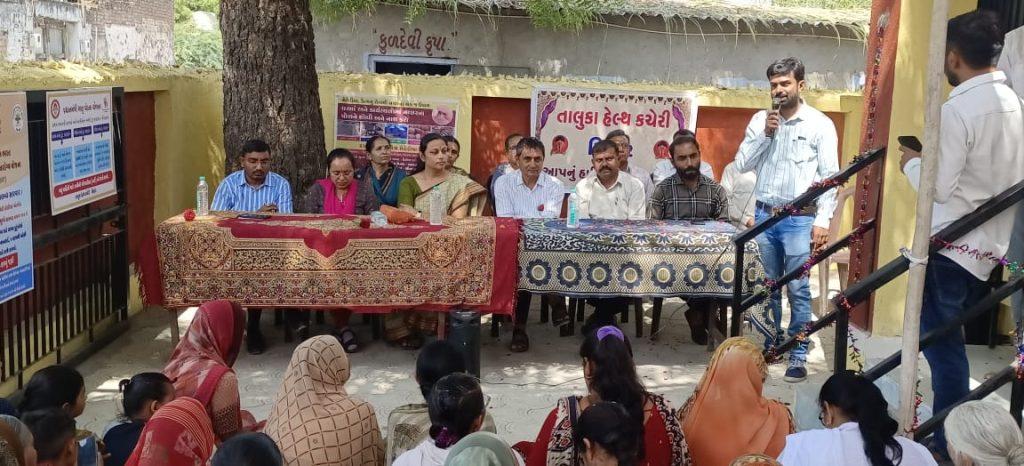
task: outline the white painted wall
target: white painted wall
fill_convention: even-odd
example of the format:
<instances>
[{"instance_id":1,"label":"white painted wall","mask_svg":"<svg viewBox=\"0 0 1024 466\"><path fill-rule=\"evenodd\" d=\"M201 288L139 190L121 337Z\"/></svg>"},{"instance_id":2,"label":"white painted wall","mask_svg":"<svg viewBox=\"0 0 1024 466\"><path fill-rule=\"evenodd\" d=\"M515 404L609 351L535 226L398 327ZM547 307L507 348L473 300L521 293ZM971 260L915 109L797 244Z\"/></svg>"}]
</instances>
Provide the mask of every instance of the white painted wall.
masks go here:
<instances>
[{"instance_id":1,"label":"white painted wall","mask_svg":"<svg viewBox=\"0 0 1024 466\"><path fill-rule=\"evenodd\" d=\"M376 11L316 27L317 67L323 70L359 72L366 70L366 57L370 54L455 58L461 65L527 67L536 75L557 77L572 76L610 80L680 82L733 87L744 87L764 84L766 66L777 57L797 56L805 62L811 86L838 89L853 89L864 66L864 43L857 39L838 39L834 30L788 25L757 31L756 35L736 35L733 24L708 21L670 21L673 35L665 34L666 26L661 18L613 18L610 25L590 26L579 34L534 28L528 18L509 17L497 18L465 13L431 11L411 24L404 23L405 8L379 5ZM817 37L813 34L833 34L829 37Z\"/></svg>"}]
</instances>

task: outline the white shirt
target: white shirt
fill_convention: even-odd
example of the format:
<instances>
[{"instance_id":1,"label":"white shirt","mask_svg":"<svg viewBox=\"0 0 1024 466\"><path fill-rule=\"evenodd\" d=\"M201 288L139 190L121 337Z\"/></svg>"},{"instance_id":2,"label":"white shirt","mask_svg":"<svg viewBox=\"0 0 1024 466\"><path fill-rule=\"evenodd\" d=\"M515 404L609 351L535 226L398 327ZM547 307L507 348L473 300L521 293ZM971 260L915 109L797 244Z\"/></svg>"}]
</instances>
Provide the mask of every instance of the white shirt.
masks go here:
<instances>
[{"instance_id":1,"label":"white shirt","mask_svg":"<svg viewBox=\"0 0 1024 466\"><path fill-rule=\"evenodd\" d=\"M784 466L818 466L822 465L839 466L871 466L864 451L864 443L857 423L850 422L833 429L815 429L788 435L784 449L778 460ZM926 447L902 436L894 437L903 448L901 466L937 466L936 462Z\"/></svg>"},{"instance_id":2,"label":"white shirt","mask_svg":"<svg viewBox=\"0 0 1024 466\"><path fill-rule=\"evenodd\" d=\"M495 184L494 193L496 208L496 216L501 217L528 218L557 218L560 214L565 192L563 183L551 175L541 172L536 184L532 190L523 183L522 172L517 170L500 177Z\"/></svg>"},{"instance_id":3,"label":"white shirt","mask_svg":"<svg viewBox=\"0 0 1024 466\"><path fill-rule=\"evenodd\" d=\"M956 220L974 211L984 203L1024 179L1024 114L1021 100L1005 83L1005 75L1001 70L975 77L962 83L954 88L941 110L940 145L938 152L926 153L922 156L936 156L938 162L931 234L936 233ZM1007 253L1014 219L1014 209L1008 209L955 242L1001 257ZM966 254L944 250L940 252L982 280L987 280L995 265L992 261L976 259ZM920 159L914 159L906 164L904 172L916 190L920 180Z\"/></svg>"},{"instance_id":4,"label":"white shirt","mask_svg":"<svg viewBox=\"0 0 1024 466\"><path fill-rule=\"evenodd\" d=\"M651 174L643 168L635 164L630 164L629 168L625 172L638 179L643 184L645 196L648 200L653 193L655 186L652 180Z\"/></svg>"},{"instance_id":5,"label":"white shirt","mask_svg":"<svg viewBox=\"0 0 1024 466\"><path fill-rule=\"evenodd\" d=\"M735 158L741 172L756 171L757 179L755 193L757 200L769 205L778 207L789 203L808 190L813 183L833 175L839 171L838 152L838 138L834 124L826 115L803 102L790 120L783 120L773 138L768 138L763 131L768 112L763 110L753 116L746 130L745 137ZM836 189L831 189L817 199L817 213L813 226L828 228L836 203Z\"/></svg>"},{"instance_id":6,"label":"white shirt","mask_svg":"<svg viewBox=\"0 0 1024 466\"><path fill-rule=\"evenodd\" d=\"M659 184L664 180L676 174L676 169L671 160L662 159L656 164L652 173L653 182L656 187ZM713 168L708 162L702 160L700 167L700 174L714 180L715 179L714 175Z\"/></svg>"},{"instance_id":7,"label":"white shirt","mask_svg":"<svg viewBox=\"0 0 1024 466\"><path fill-rule=\"evenodd\" d=\"M579 198L578 214L580 218L603 219L617 219L642 220L646 218L646 197L642 182L633 176L620 171L616 182L610 189L606 188L597 177L594 171L576 185L576 191Z\"/></svg>"},{"instance_id":8,"label":"white shirt","mask_svg":"<svg viewBox=\"0 0 1024 466\"><path fill-rule=\"evenodd\" d=\"M720 185L727 190L729 199L729 220L744 229L747 221L754 218L756 200L754 194L757 176L754 172L741 173L735 161L725 167Z\"/></svg>"},{"instance_id":9,"label":"white shirt","mask_svg":"<svg viewBox=\"0 0 1024 466\"><path fill-rule=\"evenodd\" d=\"M998 62L998 68L1006 74L1007 78L1006 84L1016 90L1019 95L1024 95L1024 27L1018 28L1006 33L1004 39L1004 44L1001 55Z\"/></svg>"},{"instance_id":10,"label":"white shirt","mask_svg":"<svg viewBox=\"0 0 1024 466\"><path fill-rule=\"evenodd\" d=\"M451 449L446 450L439 448L435 445L433 440L429 437L413 449L407 451L394 460L391 466L443 466ZM514 449L512 450L517 466L525 465L525 461L519 453Z\"/></svg>"}]
</instances>

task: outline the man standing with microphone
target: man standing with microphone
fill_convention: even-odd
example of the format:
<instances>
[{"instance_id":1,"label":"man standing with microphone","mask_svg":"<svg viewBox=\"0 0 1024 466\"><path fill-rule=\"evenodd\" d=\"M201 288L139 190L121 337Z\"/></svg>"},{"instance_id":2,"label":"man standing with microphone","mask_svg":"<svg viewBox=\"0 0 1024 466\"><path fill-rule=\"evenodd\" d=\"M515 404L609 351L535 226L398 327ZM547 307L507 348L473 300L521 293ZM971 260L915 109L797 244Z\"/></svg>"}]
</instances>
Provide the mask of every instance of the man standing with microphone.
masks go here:
<instances>
[{"instance_id":1,"label":"man standing with microphone","mask_svg":"<svg viewBox=\"0 0 1024 466\"><path fill-rule=\"evenodd\" d=\"M805 87L805 70L801 60L794 58L784 58L773 63L766 69L773 103L772 110L758 112L752 118L735 159L740 172L756 171L757 177L754 193L756 200L755 219L759 222L774 215L806 191L812 184L838 172L838 138L834 124L827 116L803 102L799 94ZM822 248L827 243L829 226L836 202L835 190L830 190L818 198L815 204L791 215L756 238L768 279L776 280L807 261L812 251ZM811 297L808 277L792 280L787 286L791 313L787 334L793 337L811 320ZM785 380L789 382L802 382L808 373L804 367L809 344L804 340L792 350ZM778 335L782 336L782 313L781 292L772 293L769 304Z\"/></svg>"}]
</instances>

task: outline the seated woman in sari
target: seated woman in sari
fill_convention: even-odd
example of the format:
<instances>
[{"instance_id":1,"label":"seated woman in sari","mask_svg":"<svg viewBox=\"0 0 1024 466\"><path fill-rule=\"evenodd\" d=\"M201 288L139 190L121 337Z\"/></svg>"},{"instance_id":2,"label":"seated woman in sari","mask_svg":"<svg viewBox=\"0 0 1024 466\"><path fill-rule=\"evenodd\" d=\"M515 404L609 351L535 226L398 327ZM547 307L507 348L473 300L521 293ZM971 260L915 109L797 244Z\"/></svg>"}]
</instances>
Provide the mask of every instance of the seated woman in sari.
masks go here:
<instances>
[{"instance_id":1,"label":"seated woman in sari","mask_svg":"<svg viewBox=\"0 0 1024 466\"><path fill-rule=\"evenodd\" d=\"M642 439L636 457L640 460L635 464L649 466L681 466L687 464L687 445L674 408L661 396L650 393L643 387L633 362L631 346L621 330L613 326L604 326L587 336L580 349L584 375L589 393L585 396L572 396L561 399L546 419L534 443L519 443L516 448L527 453L527 466L567 466L580 464L582 453L573 445L574 430L581 414L599 402L613 402L622 405L630 416L628 429L641 433Z\"/></svg>"},{"instance_id":2,"label":"seated woman in sari","mask_svg":"<svg viewBox=\"0 0 1024 466\"><path fill-rule=\"evenodd\" d=\"M315 336L298 345L293 354L264 431L280 446L286 465L301 466L324 464L369 465L383 464L384 446L373 407L369 403L349 396L344 387L351 374L349 361L339 341L332 336Z\"/></svg>"},{"instance_id":3,"label":"seated woman in sari","mask_svg":"<svg viewBox=\"0 0 1024 466\"><path fill-rule=\"evenodd\" d=\"M256 423L254 417L249 412L241 410L237 378L232 367L237 358L242 343L245 324L245 313L238 304L225 300L206 302L199 307L189 328L180 340L163 372L174 384L175 392L178 397L189 397L197 399L206 410L218 441L223 441L238 433L261 430L263 423Z\"/></svg>"},{"instance_id":4,"label":"seated woman in sari","mask_svg":"<svg viewBox=\"0 0 1024 466\"><path fill-rule=\"evenodd\" d=\"M326 158L327 177L316 181L308 190L305 197L304 210L307 213L341 215L367 215L380 208L381 203L369 181L361 182L354 178L355 168L355 158L349 150L339 148L331 151ZM349 327L351 312L346 310L334 311L335 335L342 343L346 351L351 353L359 351L360 347L355 334ZM304 312L304 319L308 319L308 312Z\"/></svg>"},{"instance_id":5,"label":"seated woman in sari","mask_svg":"<svg viewBox=\"0 0 1024 466\"><path fill-rule=\"evenodd\" d=\"M432 190L436 187L444 196L447 216L459 218L481 214L487 203L487 190L466 176L452 172L447 169L449 149L442 135L435 133L424 135L420 142L420 160L417 170L403 180L399 190L399 205L404 209L418 212L424 219L429 216ZM423 345L423 333L433 333L437 326L437 316L432 312L400 311L389 314L385 319L385 334L387 340L399 344L402 348L414 350Z\"/></svg>"},{"instance_id":6,"label":"seated woman in sari","mask_svg":"<svg viewBox=\"0 0 1024 466\"><path fill-rule=\"evenodd\" d=\"M446 135L443 137L448 146L449 154L447 166L448 170L454 173L469 177L469 173L461 168L454 166L461 153L461 144L454 136Z\"/></svg>"},{"instance_id":7,"label":"seated woman in sari","mask_svg":"<svg viewBox=\"0 0 1024 466\"><path fill-rule=\"evenodd\" d=\"M775 458L782 452L788 435L794 431L789 410L780 402L764 398L762 392L764 382L767 376L767 365L760 349L750 340L736 336L723 342L715 352L704 375L693 394L679 414L691 457L696 465L729 466L736 458L750 454L762 454Z\"/></svg>"},{"instance_id":8,"label":"seated woman in sari","mask_svg":"<svg viewBox=\"0 0 1024 466\"><path fill-rule=\"evenodd\" d=\"M400 185L407 175L405 171L395 166L391 161L391 143L389 139L381 135L375 135L366 142L366 150L369 160L369 164L355 172L355 178L362 183L369 185L380 204L398 207L398 194Z\"/></svg>"},{"instance_id":9,"label":"seated woman in sari","mask_svg":"<svg viewBox=\"0 0 1024 466\"><path fill-rule=\"evenodd\" d=\"M213 432L211 422L202 404L198 400L188 397L182 397L168 403L156 411L143 429L138 443L127 461L125 466L145 466L150 465L183 466L206 465L212 454L216 440Z\"/></svg>"}]
</instances>

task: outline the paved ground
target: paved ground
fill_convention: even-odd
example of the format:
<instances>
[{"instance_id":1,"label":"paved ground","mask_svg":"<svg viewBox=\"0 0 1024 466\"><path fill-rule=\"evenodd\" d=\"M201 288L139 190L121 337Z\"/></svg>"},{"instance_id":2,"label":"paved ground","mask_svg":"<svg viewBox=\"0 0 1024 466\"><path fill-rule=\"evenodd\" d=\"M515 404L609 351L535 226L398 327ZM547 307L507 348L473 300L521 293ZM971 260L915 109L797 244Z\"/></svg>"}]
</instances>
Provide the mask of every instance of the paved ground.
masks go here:
<instances>
[{"instance_id":1,"label":"paved ground","mask_svg":"<svg viewBox=\"0 0 1024 466\"><path fill-rule=\"evenodd\" d=\"M485 392L491 396L489 408L498 424L499 434L510 441L533 439L548 412L560 397L584 391L578 348L581 337L558 337L556 328L538 323L535 309L529 329L533 348L528 353L516 354L507 351L509 333L493 340L485 328L482 337L482 378ZM86 378L89 405L79 420L80 427L100 432L120 411L117 390L118 381L139 372L161 370L171 350L167 313L161 310L151 309L134 317L130 331L82 365L80 369ZM705 348L690 342L681 300L666 300L661 333L656 343L647 338L633 341L638 369L648 389L664 395L679 407L685 402L703 373L710 355ZM360 324L355 329L366 344L362 352L351 356L352 377L347 387L352 395L368 400L375 406L382 428L389 410L399 405L420 400L420 395L413 379L415 353L394 348L380 341L370 341L369 328ZM243 406L261 419L268 414L295 344L284 344L281 331L273 328L268 312L264 319L264 328L270 343L268 352L259 356L241 355L235 367L240 379ZM804 402L798 414L805 419L817 419L812 402L817 388L831 373L833 335L830 327L813 338L808 365L810 377L807 382L794 385L781 381L785 366L772 366L766 386L766 395L793 404L799 386ZM972 367L977 382L1010 360L1012 348L1004 347L992 350L971 347ZM861 343L869 354L884 354L886 346L898 347L898 339ZM194 312L185 312L177 321L183 333ZM927 392L927 365L922 363L922 388ZM631 321L625 328L632 335L634 325ZM645 333L649 333L649 309Z\"/></svg>"}]
</instances>

